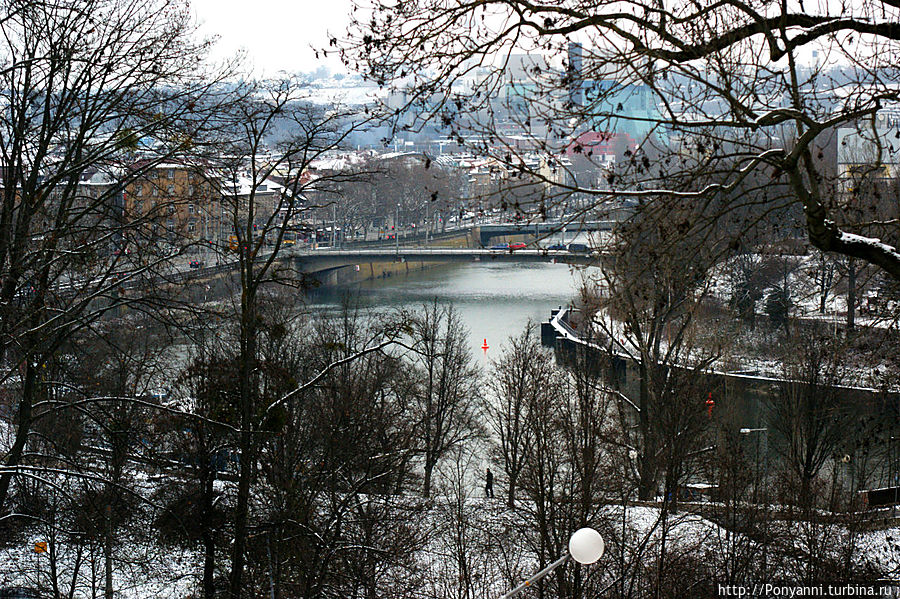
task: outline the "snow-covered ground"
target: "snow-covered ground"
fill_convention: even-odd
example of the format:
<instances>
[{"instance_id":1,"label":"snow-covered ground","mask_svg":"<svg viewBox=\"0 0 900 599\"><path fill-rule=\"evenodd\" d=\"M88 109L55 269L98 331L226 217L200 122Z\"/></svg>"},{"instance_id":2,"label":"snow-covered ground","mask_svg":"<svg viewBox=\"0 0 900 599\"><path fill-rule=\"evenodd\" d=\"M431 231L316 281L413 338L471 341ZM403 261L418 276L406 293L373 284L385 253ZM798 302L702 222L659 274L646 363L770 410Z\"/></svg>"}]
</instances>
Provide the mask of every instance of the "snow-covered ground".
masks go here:
<instances>
[{"instance_id":1,"label":"snow-covered ground","mask_svg":"<svg viewBox=\"0 0 900 599\"><path fill-rule=\"evenodd\" d=\"M510 578L523 579L534 573L538 564L523 542L529 522L521 516L526 510L508 511L502 499L467 498L458 506L453 498L437 498L420 526L430 539L418 559L430 574L430 584L439 585L446 580L456 580L454 573L459 566L459 548L465 548L482 585L497 594L506 589ZM664 524L659 507L642 505L624 507L625 552L629 559L651 562L657 558L664 527L668 549L715 568L718 560L726 560L729 549L742 544L752 556L760 547L738 533L733 534L709 519L687 511L669 514ZM151 541L152 533L147 538L123 538L115 547L114 587L118 597L125 599L185 599L196 593L201 565L200 551L193 552L161 547ZM833 524L827 529L796 522L774 522L768 525L778 538L791 538L794 563L773 561L770 567L789 581L803 563L808 542L823 542L818 551L839 553L852 541L855 548L853 558L855 565L890 577L900 572L900 528L862 532L853 537L845 527ZM80 560L73 597L81 599L102 595L104 568L102 547L85 545L81 547L61 544L56 547L60 590L65 596L71 588L76 560ZM50 567L48 555L34 553L34 543L48 539L36 531L20 543L0 549L0 586L19 586L50 589ZM609 505L602 509L592 525L608 534L621 535L623 521L623 506ZM612 575L611 564L620 557L615 543L608 543L608 552L599 565ZM462 513L462 519L454 521L453 515Z\"/></svg>"},{"instance_id":2,"label":"snow-covered ground","mask_svg":"<svg viewBox=\"0 0 900 599\"><path fill-rule=\"evenodd\" d=\"M171 598L178 599L190 596L197 588L200 569L199 554L159 547L146 538L126 538L119 540L114 549L113 587L118 598L125 599ZM56 553L57 583L63 596L68 596L74 582L73 598L86 599L103 595L105 568L102 547L86 545L79 546L57 543L53 548ZM0 549L0 588L17 586L47 590L52 588L51 567L49 553L35 553L35 543L48 541L48 536L35 532L19 543Z\"/></svg>"},{"instance_id":3,"label":"snow-covered ground","mask_svg":"<svg viewBox=\"0 0 900 599\"><path fill-rule=\"evenodd\" d=\"M811 256L787 256L791 263L788 274L783 279L790 289L794 306L790 314L800 320L821 322L842 330L846 322L847 304L846 294L837 293L835 288L830 288L827 298L825 315L820 312L820 295L808 274L816 266ZM740 349L726 347L726 352L710 364L709 370L739 376L751 376L776 380L784 378L784 366L777 355L754 355ZM900 389L900 380L885 380L883 373L890 371L889 365L876 363L870 359L864 364L845 364L844 386L870 390ZM639 353L635 340L626 332L624 324L614 319L604 310L595 314L595 328L614 340L613 350L624 357L636 357ZM728 305L733 294L732 280L725 264L712 271L706 294L723 305ZM889 329L898 330L897 316L865 314L858 310L855 323L861 330L870 327L884 331ZM706 359L710 350L699 343L696 347L682 348L679 359L686 364ZM764 298L757 303L757 319L762 323L768 318L763 310ZM668 344L664 337L660 345L663 352L667 350ZM761 325L755 334L763 334ZM757 260L764 260L764 256L755 256ZM866 293L863 287L859 293Z\"/></svg>"}]
</instances>

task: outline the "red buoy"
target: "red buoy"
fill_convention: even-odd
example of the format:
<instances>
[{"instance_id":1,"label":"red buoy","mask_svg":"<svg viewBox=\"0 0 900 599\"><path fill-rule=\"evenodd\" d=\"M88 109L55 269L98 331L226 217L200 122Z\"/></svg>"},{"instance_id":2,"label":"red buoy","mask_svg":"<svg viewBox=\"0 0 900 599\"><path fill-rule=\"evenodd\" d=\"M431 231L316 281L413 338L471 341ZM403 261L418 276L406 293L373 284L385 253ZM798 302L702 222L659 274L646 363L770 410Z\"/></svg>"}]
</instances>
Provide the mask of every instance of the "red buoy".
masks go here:
<instances>
[{"instance_id":1,"label":"red buoy","mask_svg":"<svg viewBox=\"0 0 900 599\"><path fill-rule=\"evenodd\" d=\"M489 349L486 338L485 337L483 344L481 348L482 348L486 355L487 350Z\"/></svg>"}]
</instances>

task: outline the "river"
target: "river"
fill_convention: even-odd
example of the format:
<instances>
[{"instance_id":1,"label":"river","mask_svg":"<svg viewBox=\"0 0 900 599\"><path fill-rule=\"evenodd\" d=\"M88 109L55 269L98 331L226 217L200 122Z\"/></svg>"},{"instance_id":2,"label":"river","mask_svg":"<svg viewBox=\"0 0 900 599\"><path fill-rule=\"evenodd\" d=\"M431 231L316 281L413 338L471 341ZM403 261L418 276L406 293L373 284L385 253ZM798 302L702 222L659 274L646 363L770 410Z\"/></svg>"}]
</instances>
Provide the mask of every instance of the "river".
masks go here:
<instances>
[{"instance_id":1,"label":"river","mask_svg":"<svg viewBox=\"0 0 900 599\"><path fill-rule=\"evenodd\" d=\"M472 354L484 360L483 343L487 339L489 359L497 357L501 346L510 336L519 335L530 319L536 324L549 318L550 309L570 303L576 296L582 279L582 271L561 264L539 263L493 263L473 262L468 264L451 264L414 272L406 276L367 281L352 285L323 288L312 292L308 299L310 308L330 310L336 309L346 293L358 298L361 306L378 311L395 308L415 309L434 299L454 305L468 330Z\"/></svg>"},{"instance_id":2,"label":"river","mask_svg":"<svg viewBox=\"0 0 900 599\"><path fill-rule=\"evenodd\" d=\"M350 286L322 288L311 293L307 301L310 308L328 311L339 309L343 297L347 294L359 299L360 305L378 312L397 308L417 309L434 299L454 305L468 329L469 345L477 363L485 365L488 359L497 359L507 338L519 334L530 320L537 324L548 319L551 309L570 303L577 295L583 276L592 274L592 269L574 269L566 265L545 263L497 263L474 262L465 264L452 264L414 272L406 276L368 281ZM717 400L715 409L722 411L724 419L736 430L743 428L771 427L764 414L765 399L773 393L773 382L748 380L727 383L710 380L711 389ZM777 458L773 439L766 438L764 448L773 464ZM864 399L854 396L848 398L852 403L871 402L871 398ZM883 470L874 477L878 483L885 485ZM697 403L699 411L705 409L705 394ZM489 348L486 356L481 347L486 338Z\"/></svg>"}]
</instances>

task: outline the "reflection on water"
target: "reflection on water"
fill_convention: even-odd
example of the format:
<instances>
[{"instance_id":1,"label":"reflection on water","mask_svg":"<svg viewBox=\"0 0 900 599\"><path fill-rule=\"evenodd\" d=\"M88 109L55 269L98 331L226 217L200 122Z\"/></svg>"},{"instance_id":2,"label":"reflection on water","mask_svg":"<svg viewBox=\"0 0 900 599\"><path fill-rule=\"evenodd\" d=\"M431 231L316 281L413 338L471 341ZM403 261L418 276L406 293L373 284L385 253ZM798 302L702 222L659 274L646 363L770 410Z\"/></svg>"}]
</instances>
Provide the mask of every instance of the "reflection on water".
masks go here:
<instances>
[{"instance_id":1,"label":"reflection on water","mask_svg":"<svg viewBox=\"0 0 900 599\"><path fill-rule=\"evenodd\" d=\"M463 265L447 265L398 277L363 282L358 284L320 289L308 294L309 307L321 309L335 309L346 293L359 299L360 305L378 310L393 308L416 308L436 298L440 301L453 303L470 332L473 355L482 356L481 344L486 338L490 347L488 357L496 357L500 346L509 336L518 334L530 319L536 323L547 319L552 308L571 302L576 295L583 273L566 265L545 263L510 264L474 263Z\"/></svg>"}]
</instances>

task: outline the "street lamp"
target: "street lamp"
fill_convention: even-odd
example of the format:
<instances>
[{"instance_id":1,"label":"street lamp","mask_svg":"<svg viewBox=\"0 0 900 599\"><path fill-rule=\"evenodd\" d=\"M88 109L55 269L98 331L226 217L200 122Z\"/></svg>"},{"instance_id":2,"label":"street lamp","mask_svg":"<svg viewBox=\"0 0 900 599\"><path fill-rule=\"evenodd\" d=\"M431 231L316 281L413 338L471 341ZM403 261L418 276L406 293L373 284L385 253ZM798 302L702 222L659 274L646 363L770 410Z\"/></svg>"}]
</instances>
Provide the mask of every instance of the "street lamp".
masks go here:
<instances>
[{"instance_id":1,"label":"street lamp","mask_svg":"<svg viewBox=\"0 0 900 599\"><path fill-rule=\"evenodd\" d=\"M894 500L891 507L892 517L896 515L896 509L898 501L898 484L896 470L896 457L894 448L894 444L898 439L898 437L890 436L889 443L889 483L894 491Z\"/></svg>"},{"instance_id":2,"label":"street lamp","mask_svg":"<svg viewBox=\"0 0 900 599\"><path fill-rule=\"evenodd\" d=\"M743 435L749 435L753 433L762 433L765 439L765 443L764 458L765 462L763 478L764 480L768 478L768 431L767 427L761 427L757 428L742 428L738 431ZM758 439L757 444L756 467L756 480L754 486L754 503L758 505L759 468L759 452L760 442ZM768 543L764 541L762 558L763 560L763 572L767 572L767 553ZM764 511L768 512L768 502L764 503ZM764 525L767 529L766 521L767 514L763 521Z\"/></svg>"},{"instance_id":3,"label":"street lamp","mask_svg":"<svg viewBox=\"0 0 900 599\"><path fill-rule=\"evenodd\" d=\"M571 535L568 546L568 553L546 567L504 595L499 599L510 599L524 590L566 562L570 557L580 564L593 564L601 558L605 550L605 544L601 536L595 529L585 527L578 530Z\"/></svg>"},{"instance_id":4,"label":"street lamp","mask_svg":"<svg viewBox=\"0 0 900 599\"><path fill-rule=\"evenodd\" d=\"M397 203L396 208L395 224L394 228L395 244L395 251L398 258L399 258L399 217L400 203Z\"/></svg>"},{"instance_id":5,"label":"street lamp","mask_svg":"<svg viewBox=\"0 0 900 599\"><path fill-rule=\"evenodd\" d=\"M768 431L767 427L762 427L760 428L741 428L739 432L743 435L749 435L758 432L763 434L766 442L766 447L763 453L766 466L764 470L764 478L767 478L768 454L768 439L767 437ZM759 465L760 441L757 439L756 456L756 482L754 488L754 503L758 503Z\"/></svg>"}]
</instances>

